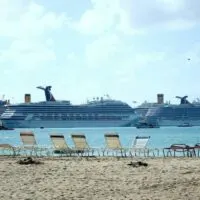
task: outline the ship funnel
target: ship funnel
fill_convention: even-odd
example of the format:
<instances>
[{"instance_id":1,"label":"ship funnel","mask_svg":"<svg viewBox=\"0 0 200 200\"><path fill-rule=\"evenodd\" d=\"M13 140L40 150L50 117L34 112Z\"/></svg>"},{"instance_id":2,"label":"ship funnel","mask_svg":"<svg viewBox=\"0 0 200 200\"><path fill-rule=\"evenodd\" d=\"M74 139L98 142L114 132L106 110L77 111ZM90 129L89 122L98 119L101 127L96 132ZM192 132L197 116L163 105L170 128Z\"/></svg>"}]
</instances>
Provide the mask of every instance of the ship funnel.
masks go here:
<instances>
[{"instance_id":1,"label":"ship funnel","mask_svg":"<svg viewBox=\"0 0 200 200\"><path fill-rule=\"evenodd\" d=\"M31 95L29 94L25 94L25 103L30 103L31 101Z\"/></svg>"},{"instance_id":2,"label":"ship funnel","mask_svg":"<svg viewBox=\"0 0 200 200\"><path fill-rule=\"evenodd\" d=\"M157 94L157 103L159 104L163 104L164 102L164 95L162 94Z\"/></svg>"},{"instance_id":3,"label":"ship funnel","mask_svg":"<svg viewBox=\"0 0 200 200\"><path fill-rule=\"evenodd\" d=\"M36 88L43 90L44 90L46 99L46 101L56 101L54 97L51 92L51 86L46 86L45 88L41 86L39 86Z\"/></svg>"},{"instance_id":4,"label":"ship funnel","mask_svg":"<svg viewBox=\"0 0 200 200\"><path fill-rule=\"evenodd\" d=\"M189 104L191 103L187 100L188 96L180 97L181 96L176 96L176 98L180 99L180 104Z\"/></svg>"}]
</instances>

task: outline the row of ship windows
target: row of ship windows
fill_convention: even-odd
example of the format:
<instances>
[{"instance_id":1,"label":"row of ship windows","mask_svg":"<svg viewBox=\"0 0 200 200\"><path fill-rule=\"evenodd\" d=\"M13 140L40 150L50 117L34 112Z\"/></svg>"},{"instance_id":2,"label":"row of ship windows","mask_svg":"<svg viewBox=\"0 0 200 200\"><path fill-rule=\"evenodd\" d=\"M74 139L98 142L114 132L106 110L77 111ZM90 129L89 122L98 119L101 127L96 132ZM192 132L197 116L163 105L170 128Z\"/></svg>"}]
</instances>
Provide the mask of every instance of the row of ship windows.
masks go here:
<instances>
[{"instance_id":1,"label":"row of ship windows","mask_svg":"<svg viewBox=\"0 0 200 200\"><path fill-rule=\"evenodd\" d=\"M75 116L80 117L95 117L93 116L98 117L96 116L101 117L109 117L116 116L125 117L130 115L128 113L128 115L123 113L119 113L117 114L115 113L113 114L114 113L98 114L93 113L89 114L76 114L78 113L71 114L73 113L69 114L65 114L47 113L49 114L45 113L46 114L40 113L28 114L28 115L25 113L19 113L9 114L4 113L3 115L8 116L28 116L45 117L77 117Z\"/></svg>"},{"instance_id":2,"label":"row of ship windows","mask_svg":"<svg viewBox=\"0 0 200 200\"><path fill-rule=\"evenodd\" d=\"M46 120L49 119L49 120L53 119L66 120L121 120L121 117L117 116L109 116L105 117L107 116L103 117L104 116L100 117L102 116L96 116L82 117L78 116L70 117L60 117L56 116L54 117L38 117L42 120Z\"/></svg>"},{"instance_id":3,"label":"row of ship windows","mask_svg":"<svg viewBox=\"0 0 200 200\"><path fill-rule=\"evenodd\" d=\"M32 111L37 112L37 111L44 112L50 111L51 112L59 112L61 111L66 112L70 111L81 112L88 112L92 111L96 110L94 111L109 110L135 110L130 107L119 106L117 107L112 107L108 106L110 107L96 107L92 108L94 107L89 108L85 109L87 108L82 108L66 107L68 108L64 107L35 107L19 108L16 109L14 108L7 109L11 111L16 110L18 112L28 111L28 112Z\"/></svg>"},{"instance_id":4,"label":"row of ship windows","mask_svg":"<svg viewBox=\"0 0 200 200\"><path fill-rule=\"evenodd\" d=\"M111 109L106 109L102 110L94 110L86 111L82 110L84 111L72 110L29 110L23 111L25 110L20 111L6 110L5 113L14 113L12 112L22 113L26 112L27 113L52 113L50 114L55 113L64 113L62 114L69 113L77 113L84 114L101 113L114 113L112 112L117 113L115 112L122 113L120 112L127 113L132 113L136 112L134 110L124 109L119 109L115 110Z\"/></svg>"},{"instance_id":5,"label":"row of ship windows","mask_svg":"<svg viewBox=\"0 0 200 200\"><path fill-rule=\"evenodd\" d=\"M170 115L174 114L172 115L176 115L191 114L200 114L200 109L192 108L188 109L170 109L168 110L150 109L146 112L149 114L168 115L168 114Z\"/></svg>"},{"instance_id":6,"label":"row of ship windows","mask_svg":"<svg viewBox=\"0 0 200 200\"><path fill-rule=\"evenodd\" d=\"M145 115L148 116L178 116L176 117L183 116L199 116L200 114L200 110L198 111L196 111L192 112L194 111L182 112L165 112L161 113L157 112L159 113L153 112L149 112Z\"/></svg>"},{"instance_id":7,"label":"row of ship windows","mask_svg":"<svg viewBox=\"0 0 200 200\"><path fill-rule=\"evenodd\" d=\"M193 116L200 116L200 113L191 113L177 114L173 114L169 113L171 114L165 113L161 114L146 114L147 117L153 117L151 116L155 117L153 116L158 117L172 117L170 116L175 117L179 117L190 116L188 117Z\"/></svg>"},{"instance_id":8,"label":"row of ship windows","mask_svg":"<svg viewBox=\"0 0 200 200\"><path fill-rule=\"evenodd\" d=\"M130 117L126 116L125 117L119 116L73 116L69 117L63 116L34 116L30 119L33 119L38 120L36 119L45 120L57 120L55 119L60 120L118 120L127 119ZM13 117L9 119L24 119L24 117L20 116L13 116Z\"/></svg>"},{"instance_id":9,"label":"row of ship windows","mask_svg":"<svg viewBox=\"0 0 200 200\"><path fill-rule=\"evenodd\" d=\"M181 116L163 116L161 117L157 116L155 117L154 117L151 119L155 118L153 119L167 120L184 120L182 119L187 120L188 119L199 120L199 116L183 116L185 117ZM147 118L148 120L148 117Z\"/></svg>"},{"instance_id":10,"label":"row of ship windows","mask_svg":"<svg viewBox=\"0 0 200 200\"><path fill-rule=\"evenodd\" d=\"M25 109L29 108L36 109L40 108L44 109L46 108L50 109L54 108L58 109L56 108L65 108L69 109L67 108L76 109L86 109L93 108L93 106L91 105L87 106L69 105L59 105L61 104L54 105L50 104L52 105L36 105L32 106L30 105L18 106L20 105L14 106L9 107L7 108L13 109L17 108L18 109L22 109L26 108ZM108 105L94 105L95 108L107 108L105 107L112 108L120 108L118 107L125 108L123 107L128 108L132 108L127 104L113 104L115 105L108 104L110 105L106 104Z\"/></svg>"}]
</instances>

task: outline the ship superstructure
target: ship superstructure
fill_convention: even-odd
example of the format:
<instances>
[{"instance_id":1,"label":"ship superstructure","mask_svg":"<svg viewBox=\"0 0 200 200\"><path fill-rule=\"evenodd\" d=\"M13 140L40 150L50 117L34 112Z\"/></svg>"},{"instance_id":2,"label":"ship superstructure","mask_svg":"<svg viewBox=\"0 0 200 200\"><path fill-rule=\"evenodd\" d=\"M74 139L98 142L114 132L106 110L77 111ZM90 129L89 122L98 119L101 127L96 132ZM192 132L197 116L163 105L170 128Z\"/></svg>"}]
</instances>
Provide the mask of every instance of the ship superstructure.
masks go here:
<instances>
[{"instance_id":1,"label":"ship superstructure","mask_svg":"<svg viewBox=\"0 0 200 200\"><path fill-rule=\"evenodd\" d=\"M0 115L4 112L6 108L5 105L9 104L8 103L8 101L6 100L0 100Z\"/></svg>"},{"instance_id":2,"label":"ship superstructure","mask_svg":"<svg viewBox=\"0 0 200 200\"><path fill-rule=\"evenodd\" d=\"M6 109L6 105L10 104L10 101L8 100L4 100L4 97L1 101L0 99L0 116ZM2 127L2 122L0 119L0 131Z\"/></svg>"},{"instance_id":3,"label":"ship superstructure","mask_svg":"<svg viewBox=\"0 0 200 200\"><path fill-rule=\"evenodd\" d=\"M179 105L174 104L170 105L170 104L164 106L158 107L149 108L147 112L145 117L145 121L150 124L162 126L182 126L186 124L189 124L189 126L200 126L200 104L199 102L195 102L191 103L187 100L188 96L181 97L177 96L175 97L181 100Z\"/></svg>"},{"instance_id":4,"label":"ship superstructure","mask_svg":"<svg viewBox=\"0 0 200 200\"><path fill-rule=\"evenodd\" d=\"M4 113L1 115L1 119L5 127L12 128L58 128L81 127L111 127L130 126L137 117L133 108L128 105L128 104L118 100L99 98L92 101L88 101L87 103L78 105L71 104L71 101L59 101L55 99L51 92L51 86L43 87L39 86L38 88L44 90L46 99L46 101L34 103L31 103L30 99L30 95L25 95L25 103L22 103L8 106Z\"/></svg>"}]
</instances>

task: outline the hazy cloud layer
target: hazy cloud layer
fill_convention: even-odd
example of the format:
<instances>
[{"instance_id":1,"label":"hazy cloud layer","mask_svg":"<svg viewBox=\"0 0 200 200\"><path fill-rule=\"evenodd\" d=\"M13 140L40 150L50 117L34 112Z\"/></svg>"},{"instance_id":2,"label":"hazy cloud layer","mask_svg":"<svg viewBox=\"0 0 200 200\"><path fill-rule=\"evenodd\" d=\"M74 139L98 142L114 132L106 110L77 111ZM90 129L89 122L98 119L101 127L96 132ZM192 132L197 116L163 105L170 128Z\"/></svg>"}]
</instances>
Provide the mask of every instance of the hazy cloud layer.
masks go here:
<instances>
[{"instance_id":1,"label":"hazy cloud layer","mask_svg":"<svg viewBox=\"0 0 200 200\"><path fill-rule=\"evenodd\" d=\"M64 99L68 96L75 102L92 95L101 95L105 93L110 93L116 98L121 98L132 103L133 98L138 101L146 99L153 100L157 92L164 92L169 98L185 93L191 96L197 96L197 87L198 83L200 47L199 30L200 15L198 10L200 6L200 1L196 0L102 0L93 0L71 1L61 0L56 2L44 0L39 1L19 0L0 0L0 63L3 75L2 84L6 85L1 92L9 96L14 96L17 101L21 101L26 90L35 93L35 99L44 99L42 92L35 92L35 87L39 84L52 84L56 95ZM13 89L13 82L17 83L18 87L22 88L20 93ZM78 88L78 92L74 92L74 88ZM66 88L65 93L61 88Z\"/></svg>"}]
</instances>

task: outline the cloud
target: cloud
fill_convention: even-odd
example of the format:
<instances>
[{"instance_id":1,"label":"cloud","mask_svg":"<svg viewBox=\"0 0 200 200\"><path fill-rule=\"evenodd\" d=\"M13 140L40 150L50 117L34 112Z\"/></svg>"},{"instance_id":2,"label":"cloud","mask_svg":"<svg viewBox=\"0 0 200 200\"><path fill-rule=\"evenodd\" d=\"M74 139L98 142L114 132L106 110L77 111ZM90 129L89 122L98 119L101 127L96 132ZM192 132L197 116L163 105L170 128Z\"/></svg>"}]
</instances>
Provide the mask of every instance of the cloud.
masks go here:
<instances>
[{"instance_id":1,"label":"cloud","mask_svg":"<svg viewBox=\"0 0 200 200\"><path fill-rule=\"evenodd\" d=\"M34 87L38 84L52 84L56 91L61 91L55 96L60 96L64 99L66 95L61 88L67 88L67 95L71 96L76 95L76 99L80 100L89 94L99 95L108 91L112 91L112 95L118 95L118 97L131 98L130 91L134 91L134 95L145 92L144 95L148 96L157 91L162 87L169 90L177 85L177 80L181 79L182 74L179 70L183 69L187 74L192 73L198 83L199 47L198 43L195 49L191 42L195 43L198 37L192 32L193 28L198 26L200 18L198 10L200 3L196 0L117 0L91 0L90 6L86 0L79 4L74 2L73 6L69 3L56 3L52 1L6 0L0 0L0 40L1 44L0 51L0 63L4 68L4 77L9 75L9 79L5 78L4 82L6 93L13 84L10 80L10 78L29 91L30 85ZM68 13L72 13L73 19L69 20ZM187 57L191 58L191 65L188 65ZM74 93L78 83L79 93ZM191 33L194 37L188 37L187 33ZM194 69L194 65L198 66L190 73L190 68ZM184 29L191 30L185 34ZM18 91L16 91L15 96L19 96ZM169 77L174 80L165 80ZM19 78L23 74L23 79ZM191 51L186 52L189 48ZM59 76L59 84L57 80Z\"/></svg>"},{"instance_id":2,"label":"cloud","mask_svg":"<svg viewBox=\"0 0 200 200\"><path fill-rule=\"evenodd\" d=\"M76 58L76 54L73 52L69 53L67 56L67 60L72 61L74 61Z\"/></svg>"},{"instance_id":3,"label":"cloud","mask_svg":"<svg viewBox=\"0 0 200 200\"><path fill-rule=\"evenodd\" d=\"M92 7L84 12L78 21L74 22L74 26L75 30L84 35L92 36L91 42L86 44L85 50L85 54L87 66L95 68L98 67L110 67L112 62L124 63L130 62L135 63L135 66L141 66L146 64L156 57L153 54L154 50L147 52L143 55L135 53L135 48L130 47L130 43L132 35L139 34L145 34L151 26L153 29L159 25L170 30L181 29L192 27L193 25L189 19L181 19L178 14L185 10L186 5L186 1L177 0L176 2L168 0L159 0L153 1L143 0L139 1L135 0L112 0L108 1L104 0L91 0ZM159 56L162 60L162 51ZM158 53L156 49L156 55Z\"/></svg>"},{"instance_id":4,"label":"cloud","mask_svg":"<svg viewBox=\"0 0 200 200\"><path fill-rule=\"evenodd\" d=\"M133 42L136 34L147 34L149 31L162 30L168 31L181 30L192 28L199 22L200 16L196 8L200 3L195 0L191 1L183 0L179 0L175 1L171 0L157 0L153 1L145 0L113 0L109 1L103 0L91 0L92 7L84 12L80 18L80 20L75 22L75 30L84 35L92 36L92 41L85 46L85 54L87 66L95 68L98 67L111 68L116 71L121 69L120 65L122 65L125 70L129 71L130 65L132 69L140 68L146 66L150 63L163 61L165 58L165 53L162 49L159 51L154 49L136 52L137 46L133 46ZM114 62L115 67L111 66Z\"/></svg>"},{"instance_id":5,"label":"cloud","mask_svg":"<svg viewBox=\"0 0 200 200\"><path fill-rule=\"evenodd\" d=\"M199 5L200 7L200 2L197 0L190 1L186 0L178 0L174 1L172 0L157 0L153 2L152 1L144 0L136 1L138 0L127 0L125 1L121 0L122 9L126 11L126 15L130 25L134 29L142 29L159 28L163 28L172 30L183 29L187 29L192 27L198 23L199 25L200 19L200 15L198 11Z\"/></svg>"},{"instance_id":6,"label":"cloud","mask_svg":"<svg viewBox=\"0 0 200 200\"><path fill-rule=\"evenodd\" d=\"M57 14L53 12L49 11L46 11L44 6L29 1L28 5L22 3L16 7L15 3L11 4L15 1L8 0L3 2L8 2L2 5L4 6L0 8L0 11L2 11L0 15L1 16L0 21L1 25L0 30L0 36L8 37L13 38L26 38L42 36L44 33L45 35L47 30L48 31L55 30L63 26L63 24L67 23L67 19L65 15L61 13L62 14ZM19 0L17 1L14 2L24 2Z\"/></svg>"},{"instance_id":7,"label":"cloud","mask_svg":"<svg viewBox=\"0 0 200 200\"><path fill-rule=\"evenodd\" d=\"M79 31L84 34L95 35L103 34L111 29L115 29L115 26L118 19L118 14L119 4L118 0L112 0L108 1L104 0L91 0L92 8L85 11L82 15L79 21L75 22L74 27L77 31Z\"/></svg>"},{"instance_id":8,"label":"cloud","mask_svg":"<svg viewBox=\"0 0 200 200\"><path fill-rule=\"evenodd\" d=\"M98 38L91 43L86 45L85 54L86 60L89 67L97 67L102 66L102 63L104 63L115 58L116 54L119 52L121 52L122 45L120 38L116 35L115 34L111 35L108 34Z\"/></svg>"},{"instance_id":9,"label":"cloud","mask_svg":"<svg viewBox=\"0 0 200 200\"><path fill-rule=\"evenodd\" d=\"M86 45L85 51L85 55L87 66L91 68L97 68L112 69L114 72L121 69L125 70L130 71L130 67L133 71L133 69L142 68L146 67L149 64L159 62L164 60L166 55L165 56L165 52L161 51L157 51L153 49L149 51L147 50L142 50L138 51L137 49L138 47L133 43L135 42L126 41L125 37L121 37L117 34L112 33L114 34L105 34L95 39L90 43Z\"/></svg>"},{"instance_id":10,"label":"cloud","mask_svg":"<svg viewBox=\"0 0 200 200\"><path fill-rule=\"evenodd\" d=\"M165 54L164 52L147 52L149 53L142 52L144 53L136 54L137 55L133 56L134 61L135 59L135 63L140 64L146 64L144 65L151 63L153 63L164 60L166 55Z\"/></svg>"},{"instance_id":11,"label":"cloud","mask_svg":"<svg viewBox=\"0 0 200 200\"><path fill-rule=\"evenodd\" d=\"M17 68L17 70L28 70L28 71L33 70L37 68L41 68L45 61L46 62L53 61L57 58L53 50L41 42L36 40L31 40L33 41L27 40L14 40L8 49L1 52L0 58L0 62L6 63L7 62L12 63L12 66L10 70L16 70L15 68Z\"/></svg>"},{"instance_id":12,"label":"cloud","mask_svg":"<svg viewBox=\"0 0 200 200\"><path fill-rule=\"evenodd\" d=\"M0 38L4 38L4 47L0 49L0 63L4 65L7 70L13 71L28 71L40 69L45 67L51 62L56 60L56 54L54 51L54 42L53 33L64 27L68 23L68 19L65 14L61 13L57 14L58 13L46 10L45 6L32 2L34 1L15 0L17 1L7 0L0 0Z\"/></svg>"},{"instance_id":13,"label":"cloud","mask_svg":"<svg viewBox=\"0 0 200 200\"><path fill-rule=\"evenodd\" d=\"M157 69L157 65L158 65L164 61L167 57L166 53L162 52L142 52L132 55L130 50L130 52L120 63L119 62L117 67L115 67L114 74L116 75L116 79L124 83L130 83L137 79L137 74L143 71L156 71Z\"/></svg>"},{"instance_id":14,"label":"cloud","mask_svg":"<svg viewBox=\"0 0 200 200\"><path fill-rule=\"evenodd\" d=\"M81 33L91 35L100 35L106 32L114 31L118 31L125 34L143 34L147 31L156 29L163 28L167 30L175 30L192 28L193 27L200 22L200 15L198 9L200 6L200 2L197 0L187 1L189 0L157 0L153 1L145 0L112 0L108 1L104 0L91 0L92 8L85 11L82 15L79 21L75 22L74 27Z\"/></svg>"}]
</instances>

